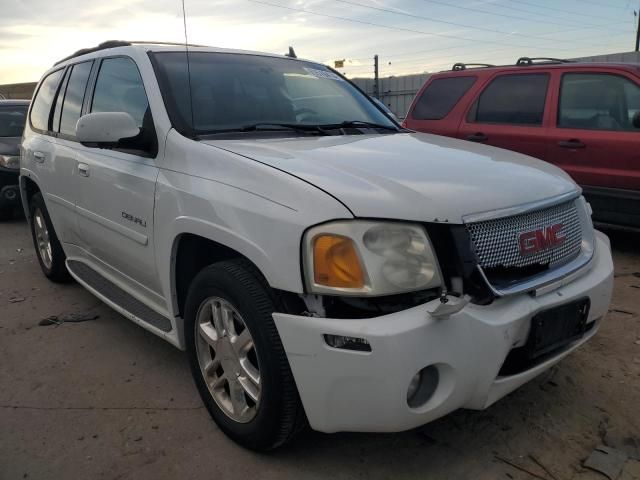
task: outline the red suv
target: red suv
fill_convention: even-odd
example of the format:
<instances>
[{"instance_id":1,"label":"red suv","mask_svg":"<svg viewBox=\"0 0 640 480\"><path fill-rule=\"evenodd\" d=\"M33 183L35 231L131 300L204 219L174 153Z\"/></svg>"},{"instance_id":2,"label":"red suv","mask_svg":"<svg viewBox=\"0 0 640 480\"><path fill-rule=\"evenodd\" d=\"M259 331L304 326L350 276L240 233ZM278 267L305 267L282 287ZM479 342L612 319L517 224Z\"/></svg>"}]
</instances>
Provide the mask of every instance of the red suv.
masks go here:
<instances>
[{"instance_id":1,"label":"red suv","mask_svg":"<svg viewBox=\"0 0 640 480\"><path fill-rule=\"evenodd\" d=\"M513 66L503 66L454 64L452 70L432 75L414 98L403 126L414 130L464 139L516 151L548 161L567 171L582 188L594 211L593 218L595 222L640 229L640 65L579 63L553 59L534 59L523 57Z\"/></svg>"}]
</instances>

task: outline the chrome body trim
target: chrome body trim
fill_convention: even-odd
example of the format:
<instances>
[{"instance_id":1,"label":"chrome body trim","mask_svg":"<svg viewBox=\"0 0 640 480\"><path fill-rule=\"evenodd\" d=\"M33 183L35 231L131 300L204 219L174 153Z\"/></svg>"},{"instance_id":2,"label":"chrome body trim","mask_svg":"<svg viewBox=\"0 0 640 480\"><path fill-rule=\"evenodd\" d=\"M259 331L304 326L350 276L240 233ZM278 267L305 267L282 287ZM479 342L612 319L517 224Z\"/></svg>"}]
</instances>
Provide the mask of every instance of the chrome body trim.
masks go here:
<instances>
[{"instance_id":1,"label":"chrome body trim","mask_svg":"<svg viewBox=\"0 0 640 480\"><path fill-rule=\"evenodd\" d=\"M581 194L581 190L576 190L558 196L534 202L492 211L479 212L465 215L462 218L464 224L473 223L513 216L520 214L553 206L573 199L577 199Z\"/></svg>"}]
</instances>

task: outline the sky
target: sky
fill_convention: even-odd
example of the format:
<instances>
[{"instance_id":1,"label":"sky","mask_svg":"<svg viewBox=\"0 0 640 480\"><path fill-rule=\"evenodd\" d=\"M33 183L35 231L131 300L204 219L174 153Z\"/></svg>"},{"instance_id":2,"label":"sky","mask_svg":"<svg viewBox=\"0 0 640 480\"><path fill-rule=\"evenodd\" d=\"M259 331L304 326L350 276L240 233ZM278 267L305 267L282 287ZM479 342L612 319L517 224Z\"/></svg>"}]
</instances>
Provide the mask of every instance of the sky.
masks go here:
<instances>
[{"instance_id":1,"label":"sky","mask_svg":"<svg viewBox=\"0 0 640 480\"><path fill-rule=\"evenodd\" d=\"M547 56L565 58L633 51L637 21L633 11L640 9L640 0L185 0L189 43L281 53L293 45L298 56L332 65L335 60L346 59L345 67L338 69L350 77L373 76L373 54L378 54L381 77L447 69L455 62L504 64L513 63L520 56ZM181 0L0 0L0 84L36 81L56 61L79 49L94 46L106 40L147 40L184 42L184 32Z\"/></svg>"}]
</instances>

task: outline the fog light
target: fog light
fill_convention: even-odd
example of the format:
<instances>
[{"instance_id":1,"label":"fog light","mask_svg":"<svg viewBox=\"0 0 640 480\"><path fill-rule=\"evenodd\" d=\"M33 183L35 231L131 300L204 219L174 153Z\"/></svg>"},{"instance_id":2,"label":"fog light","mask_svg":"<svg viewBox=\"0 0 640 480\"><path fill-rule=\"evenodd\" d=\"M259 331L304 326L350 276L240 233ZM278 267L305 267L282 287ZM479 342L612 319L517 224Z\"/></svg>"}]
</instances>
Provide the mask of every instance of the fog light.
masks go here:
<instances>
[{"instance_id":1,"label":"fog light","mask_svg":"<svg viewBox=\"0 0 640 480\"><path fill-rule=\"evenodd\" d=\"M407 394L407 405L412 408L417 408L425 404L432 396L435 392L439 382L439 372L436 366L432 365L422 369L413 376L408 387Z\"/></svg>"},{"instance_id":2,"label":"fog light","mask_svg":"<svg viewBox=\"0 0 640 480\"><path fill-rule=\"evenodd\" d=\"M420 371L414 375L410 382L407 394L407 400L409 404L415 395L420 385L421 375L421 371Z\"/></svg>"},{"instance_id":3,"label":"fog light","mask_svg":"<svg viewBox=\"0 0 640 480\"><path fill-rule=\"evenodd\" d=\"M357 351L372 352L371 346L367 340L363 338L328 334L324 334L324 338L327 345L333 348L350 350Z\"/></svg>"}]
</instances>

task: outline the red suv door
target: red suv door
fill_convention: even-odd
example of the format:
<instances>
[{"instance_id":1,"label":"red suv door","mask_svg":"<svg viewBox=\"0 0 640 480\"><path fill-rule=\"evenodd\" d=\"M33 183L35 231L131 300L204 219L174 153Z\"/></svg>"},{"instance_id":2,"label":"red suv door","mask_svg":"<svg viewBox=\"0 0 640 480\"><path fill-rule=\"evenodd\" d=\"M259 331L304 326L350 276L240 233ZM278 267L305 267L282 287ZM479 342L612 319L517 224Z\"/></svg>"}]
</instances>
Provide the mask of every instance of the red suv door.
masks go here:
<instances>
[{"instance_id":1,"label":"red suv door","mask_svg":"<svg viewBox=\"0 0 640 480\"><path fill-rule=\"evenodd\" d=\"M640 129L634 126L634 117L640 110L640 79L624 70L615 71L610 68L574 68L557 73L553 82L557 87L558 95L553 107L553 127L549 133L550 161L568 172L578 184L582 185L594 211L594 220L621 225L640 227Z\"/></svg>"},{"instance_id":2,"label":"red suv door","mask_svg":"<svg viewBox=\"0 0 640 480\"><path fill-rule=\"evenodd\" d=\"M457 137L523 153L545 160L548 153L548 143L546 139L549 125L548 91L551 77L548 71L540 71L523 73L521 70L517 72L504 72L494 75L471 104L461 122Z\"/></svg>"}]
</instances>

